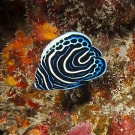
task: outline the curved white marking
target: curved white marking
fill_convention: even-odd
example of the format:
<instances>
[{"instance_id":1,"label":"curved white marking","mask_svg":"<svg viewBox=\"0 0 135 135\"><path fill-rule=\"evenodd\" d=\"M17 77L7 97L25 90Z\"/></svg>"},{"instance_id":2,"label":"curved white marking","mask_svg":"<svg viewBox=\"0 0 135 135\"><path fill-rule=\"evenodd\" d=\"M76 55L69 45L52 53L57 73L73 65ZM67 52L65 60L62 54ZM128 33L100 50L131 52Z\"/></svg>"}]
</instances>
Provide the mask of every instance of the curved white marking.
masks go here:
<instances>
[{"instance_id":1,"label":"curved white marking","mask_svg":"<svg viewBox=\"0 0 135 135\"><path fill-rule=\"evenodd\" d=\"M52 58L55 54L55 52L53 52L49 57L49 65L51 72L56 78L62 82L70 84L73 84L75 82L70 82L62 79L56 75L52 68L51 64L51 60ZM87 69L79 71L73 72L70 71L69 73L77 73L85 71L90 69L92 65L93 66L95 63L94 61L94 63L90 65ZM87 76L93 73L90 73L83 76L79 77L76 78L76 79L82 78ZM65 67L67 66L64 66L64 69L66 72ZM75 49L75 50L79 50L77 49L79 48ZM83 48L82 46L81 48ZM73 50L72 49L72 51L73 51ZM66 57L66 59L67 59L67 58ZM64 62L65 62L65 61L64 60ZM67 69L67 71L68 71L68 70ZM74 78L74 79L75 79L75 78Z\"/></svg>"},{"instance_id":2,"label":"curved white marking","mask_svg":"<svg viewBox=\"0 0 135 135\"><path fill-rule=\"evenodd\" d=\"M41 62L44 56L45 56L47 51L54 45L61 40L63 40L65 38L70 36L71 35L76 34L74 35L79 35L84 37L87 38L87 41L88 39L92 47L92 42L88 36L80 32L76 32L72 31L74 32L68 32L58 37L49 43L43 51L41 57Z\"/></svg>"},{"instance_id":3,"label":"curved white marking","mask_svg":"<svg viewBox=\"0 0 135 135\"><path fill-rule=\"evenodd\" d=\"M56 78L62 82L72 84L74 82L69 82L62 79L55 74L52 68L51 63L50 64L52 57L56 54L53 52L49 57L49 67L51 72Z\"/></svg>"},{"instance_id":4,"label":"curved white marking","mask_svg":"<svg viewBox=\"0 0 135 135\"><path fill-rule=\"evenodd\" d=\"M89 57L85 62L81 62L80 59L86 55L89 51L86 51L83 55L78 58L78 63L83 64L87 63L91 58L92 56Z\"/></svg>"},{"instance_id":5,"label":"curved white marking","mask_svg":"<svg viewBox=\"0 0 135 135\"><path fill-rule=\"evenodd\" d=\"M81 50L79 49L84 47L79 47L81 48L77 48L73 50L72 50L66 58L63 65L64 66L64 70L68 73L79 73L90 69L93 64L91 64L88 68L84 70L85 69L81 70L72 72L74 71L71 71L67 70L66 65L68 59L73 52L77 50Z\"/></svg>"},{"instance_id":6,"label":"curved white marking","mask_svg":"<svg viewBox=\"0 0 135 135\"><path fill-rule=\"evenodd\" d=\"M94 73L88 73L82 76L76 77L69 77L69 76L66 78L74 79L78 79L83 78L89 75L92 75ZM92 66L95 64L95 58L93 64L90 65L87 69L86 71L86 69L84 70L79 71L82 72L84 71L87 72L91 67ZM57 61L57 66L59 62L59 61L62 56L61 55ZM58 66L57 68L60 70ZM73 71L72 73L74 73ZM75 82L77 82L76 80ZM76 48L76 50L77 50L77 49ZM73 53L73 50L72 51ZM64 68L64 67L63 66L63 68ZM64 77L64 76L63 75L63 77Z\"/></svg>"},{"instance_id":7,"label":"curved white marking","mask_svg":"<svg viewBox=\"0 0 135 135\"><path fill-rule=\"evenodd\" d=\"M46 88L49 89L45 78L41 71L38 69L39 72L43 78Z\"/></svg>"}]
</instances>

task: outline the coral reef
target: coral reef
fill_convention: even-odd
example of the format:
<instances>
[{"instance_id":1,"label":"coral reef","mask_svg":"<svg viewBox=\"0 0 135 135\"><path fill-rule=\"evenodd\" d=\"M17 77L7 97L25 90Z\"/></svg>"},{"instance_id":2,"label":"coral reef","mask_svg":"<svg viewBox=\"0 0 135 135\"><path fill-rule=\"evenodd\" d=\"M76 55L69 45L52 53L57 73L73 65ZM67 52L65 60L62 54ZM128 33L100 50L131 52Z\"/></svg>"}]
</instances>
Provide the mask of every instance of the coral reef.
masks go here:
<instances>
[{"instance_id":1,"label":"coral reef","mask_svg":"<svg viewBox=\"0 0 135 135\"><path fill-rule=\"evenodd\" d=\"M50 1L46 0L16 0L12 1L4 0L0 0L0 25L1 23L0 34L1 37L0 42L1 46L0 47L1 52L0 55L0 128L0 135L31 135L64 135L81 134L83 130L84 135L135 135L135 90L135 37L135 2L132 0L96 0L92 1L84 0L54 0ZM91 38L94 45L102 51L108 65L107 71L104 76L89 82L84 86L68 91L57 90L43 91L34 89L33 85L36 70L40 62L40 57L43 50L48 43L58 36L68 31L78 31L83 32Z\"/></svg>"}]
</instances>

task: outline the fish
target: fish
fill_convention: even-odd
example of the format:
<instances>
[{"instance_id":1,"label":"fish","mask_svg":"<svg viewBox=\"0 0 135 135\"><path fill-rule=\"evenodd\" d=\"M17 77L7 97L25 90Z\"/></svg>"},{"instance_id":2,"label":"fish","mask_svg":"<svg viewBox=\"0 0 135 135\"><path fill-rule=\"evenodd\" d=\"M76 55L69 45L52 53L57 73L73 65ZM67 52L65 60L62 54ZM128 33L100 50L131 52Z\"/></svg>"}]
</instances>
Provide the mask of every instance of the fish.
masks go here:
<instances>
[{"instance_id":1,"label":"fish","mask_svg":"<svg viewBox=\"0 0 135 135\"><path fill-rule=\"evenodd\" d=\"M73 32L68 32L58 37L50 42L44 49L41 55L40 64L36 72L34 86L36 89L43 90L70 90L81 86L86 84L89 81L97 78L101 76L106 72L107 68L107 64L106 60L102 57L102 53L98 48L94 47L90 38L86 35L80 32L72 31Z\"/></svg>"}]
</instances>

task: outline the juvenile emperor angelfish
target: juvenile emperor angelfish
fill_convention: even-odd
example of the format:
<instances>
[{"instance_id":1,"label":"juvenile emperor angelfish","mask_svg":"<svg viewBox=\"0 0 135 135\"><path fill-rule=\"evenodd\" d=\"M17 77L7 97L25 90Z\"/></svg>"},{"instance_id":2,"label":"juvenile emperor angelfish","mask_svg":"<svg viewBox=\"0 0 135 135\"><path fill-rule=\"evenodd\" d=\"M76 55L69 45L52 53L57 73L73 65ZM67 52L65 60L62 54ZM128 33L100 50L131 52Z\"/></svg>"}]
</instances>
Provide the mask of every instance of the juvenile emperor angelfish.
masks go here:
<instances>
[{"instance_id":1,"label":"juvenile emperor angelfish","mask_svg":"<svg viewBox=\"0 0 135 135\"><path fill-rule=\"evenodd\" d=\"M103 75L106 71L107 65L105 59L101 58L102 54L100 50L93 46L91 41L89 37L82 33L78 32L69 32L65 34L60 36L49 43L43 51L42 55L41 56L41 62L38 68L36 73L34 86L36 89L47 90L51 90L55 89L66 90L72 89L83 85L87 83L87 82L91 80L99 77Z\"/></svg>"}]
</instances>

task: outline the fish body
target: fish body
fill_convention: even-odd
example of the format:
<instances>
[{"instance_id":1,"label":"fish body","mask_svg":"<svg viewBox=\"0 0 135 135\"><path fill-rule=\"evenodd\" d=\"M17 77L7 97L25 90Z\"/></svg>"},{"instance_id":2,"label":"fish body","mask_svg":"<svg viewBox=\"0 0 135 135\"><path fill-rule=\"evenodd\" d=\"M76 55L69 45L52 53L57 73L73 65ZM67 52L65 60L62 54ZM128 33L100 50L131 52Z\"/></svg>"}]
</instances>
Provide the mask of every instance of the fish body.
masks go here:
<instances>
[{"instance_id":1,"label":"fish body","mask_svg":"<svg viewBox=\"0 0 135 135\"><path fill-rule=\"evenodd\" d=\"M101 76L106 72L107 66L105 59L101 58L102 54L100 50L93 46L91 41L89 37L82 33L78 32L69 32L60 36L49 43L43 51L42 55L41 56L41 61L36 73L35 81L34 86L36 89L47 90L51 90L55 89L66 90L72 89L83 85L87 83L89 81L93 79L97 78Z\"/></svg>"}]
</instances>

